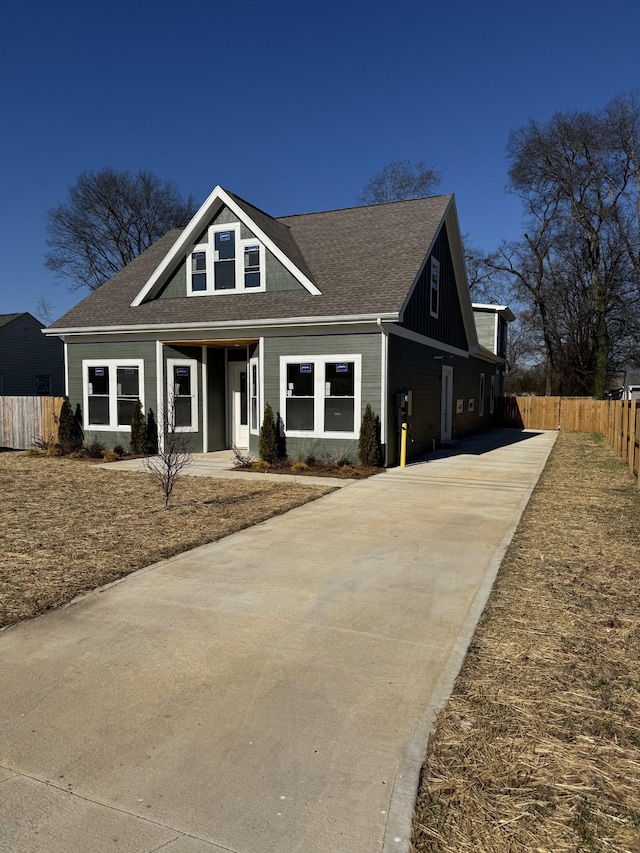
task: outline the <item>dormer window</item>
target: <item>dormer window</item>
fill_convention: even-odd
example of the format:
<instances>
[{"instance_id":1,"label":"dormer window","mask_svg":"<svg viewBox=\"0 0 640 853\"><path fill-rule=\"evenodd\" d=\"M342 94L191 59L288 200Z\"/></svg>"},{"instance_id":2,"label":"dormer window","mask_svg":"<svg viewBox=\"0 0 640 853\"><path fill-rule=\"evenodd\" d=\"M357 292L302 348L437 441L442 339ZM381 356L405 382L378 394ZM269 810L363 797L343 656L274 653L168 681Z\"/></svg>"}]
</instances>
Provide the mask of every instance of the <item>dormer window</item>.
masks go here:
<instances>
[{"instance_id":1,"label":"dormer window","mask_svg":"<svg viewBox=\"0 0 640 853\"><path fill-rule=\"evenodd\" d=\"M226 292L239 292L264 290L265 248L255 238L241 239L239 223L221 226L210 226L208 233L208 242L194 246L188 260L187 268L188 272L187 295L209 295Z\"/></svg>"}]
</instances>

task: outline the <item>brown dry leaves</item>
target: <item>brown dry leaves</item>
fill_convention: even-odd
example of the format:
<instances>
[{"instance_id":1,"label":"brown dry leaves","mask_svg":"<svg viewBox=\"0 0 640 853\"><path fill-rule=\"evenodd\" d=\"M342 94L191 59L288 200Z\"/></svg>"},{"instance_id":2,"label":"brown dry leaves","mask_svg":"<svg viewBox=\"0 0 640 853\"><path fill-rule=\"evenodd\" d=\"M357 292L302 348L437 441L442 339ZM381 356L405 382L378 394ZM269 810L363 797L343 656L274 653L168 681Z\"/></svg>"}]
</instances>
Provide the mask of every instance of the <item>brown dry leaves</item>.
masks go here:
<instances>
[{"instance_id":1,"label":"brown dry leaves","mask_svg":"<svg viewBox=\"0 0 640 853\"><path fill-rule=\"evenodd\" d=\"M331 487L304 486L285 482L262 482L183 476L178 482L169 510L165 510L160 490L146 474L104 469L84 462L11 453L0 453L0 628L71 600L77 595L167 557L217 539L281 513L332 491Z\"/></svg>"},{"instance_id":2,"label":"brown dry leaves","mask_svg":"<svg viewBox=\"0 0 640 853\"><path fill-rule=\"evenodd\" d=\"M600 436L562 433L505 558L489 604L479 626L450 700L439 716L429 745L414 821L413 853L528 851L563 853L567 851L640 851L640 553L637 546L640 523L640 490Z\"/></svg>"}]
</instances>

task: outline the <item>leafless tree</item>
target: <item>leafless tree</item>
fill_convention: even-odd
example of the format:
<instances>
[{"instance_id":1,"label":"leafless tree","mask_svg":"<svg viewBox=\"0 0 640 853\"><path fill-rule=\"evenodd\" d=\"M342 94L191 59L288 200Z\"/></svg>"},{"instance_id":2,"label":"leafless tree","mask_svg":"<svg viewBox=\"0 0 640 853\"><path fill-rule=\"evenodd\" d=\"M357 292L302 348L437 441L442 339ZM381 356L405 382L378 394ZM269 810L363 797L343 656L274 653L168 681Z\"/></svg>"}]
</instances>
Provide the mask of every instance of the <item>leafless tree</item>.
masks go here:
<instances>
[{"instance_id":1,"label":"leafless tree","mask_svg":"<svg viewBox=\"0 0 640 853\"><path fill-rule=\"evenodd\" d=\"M151 172L141 171L134 175L128 172L106 168L99 171L80 174L75 184L69 188L68 200L48 212L48 251L45 255L45 266L54 272L57 277L68 282L70 291L85 287L95 290L172 228L185 226L194 214L196 207L193 197L182 198L175 183L162 181Z\"/></svg>"},{"instance_id":2,"label":"leafless tree","mask_svg":"<svg viewBox=\"0 0 640 853\"><path fill-rule=\"evenodd\" d=\"M407 160L398 160L390 163L375 175L371 179L364 187L357 203L364 205L369 205L401 200L417 198L430 195L440 182L440 174L435 168L428 166L421 160L414 166Z\"/></svg>"},{"instance_id":3,"label":"leafless tree","mask_svg":"<svg viewBox=\"0 0 640 853\"><path fill-rule=\"evenodd\" d=\"M161 434L157 456L149 457L144 460L145 469L159 486L164 497L164 505L167 509L177 481L186 468L192 464L192 458L188 441L183 433L179 432L176 426L176 416L174 403L171 399L160 419Z\"/></svg>"}]
</instances>

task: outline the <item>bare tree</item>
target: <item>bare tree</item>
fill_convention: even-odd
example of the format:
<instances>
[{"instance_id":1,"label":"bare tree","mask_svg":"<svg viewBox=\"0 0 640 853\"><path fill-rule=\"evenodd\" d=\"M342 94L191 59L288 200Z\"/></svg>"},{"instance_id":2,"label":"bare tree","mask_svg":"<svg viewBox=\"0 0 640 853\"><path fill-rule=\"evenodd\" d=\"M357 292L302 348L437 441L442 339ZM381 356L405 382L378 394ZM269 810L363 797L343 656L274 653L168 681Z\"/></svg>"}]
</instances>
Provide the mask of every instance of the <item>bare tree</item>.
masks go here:
<instances>
[{"instance_id":1,"label":"bare tree","mask_svg":"<svg viewBox=\"0 0 640 853\"><path fill-rule=\"evenodd\" d=\"M369 205L401 200L417 198L430 195L441 180L439 172L434 168L426 165L422 160L417 163L414 168L408 160L398 160L390 163L375 175L371 179L364 187L357 203L364 205Z\"/></svg>"},{"instance_id":2,"label":"bare tree","mask_svg":"<svg viewBox=\"0 0 640 853\"><path fill-rule=\"evenodd\" d=\"M95 290L172 228L185 226L195 212L196 206L193 197L182 198L175 183L162 181L151 172L141 171L134 175L128 172L105 168L100 171L83 173L69 189L68 200L48 212L48 251L45 255L45 266L57 274L57 278L68 280L70 291L85 287Z\"/></svg>"},{"instance_id":3,"label":"bare tree","mask_svg":"<svg viewBox=\"0 0 640 853\"><path fill-rule=\"evenodd\" d=\"M164 505L167 509L176 484L183 471L192 464L192 458L188 443L183 433L179 432L176 425L175 401L171 400L160 418L161 434L157 456L149 457L144 460L145 469L159 486L164 497Z\"/></svg>"},{"instance_id":4,"label":"bare tree","mask_svg":"<svg viewBox=\"0 0 640 853\"><path fill-rule=\"evenodd\" d=\"M55 318L54 314L55 310L55 306L44 298L46 297L40 296L36 303L35 313L38 318L47 325L51 324Z\"/></svg>"}]
</instances>

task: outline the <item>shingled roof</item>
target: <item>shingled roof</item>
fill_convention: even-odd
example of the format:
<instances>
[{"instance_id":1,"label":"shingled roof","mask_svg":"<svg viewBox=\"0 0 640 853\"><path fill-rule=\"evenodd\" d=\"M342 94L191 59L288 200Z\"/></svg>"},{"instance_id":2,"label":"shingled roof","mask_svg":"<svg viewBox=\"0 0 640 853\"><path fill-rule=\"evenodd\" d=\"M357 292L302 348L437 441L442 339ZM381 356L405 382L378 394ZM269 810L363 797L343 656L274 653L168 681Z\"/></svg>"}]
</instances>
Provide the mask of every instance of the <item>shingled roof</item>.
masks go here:
<instances>
[{"instance_id":1,"label":"shingled roof","mask_svg":"<svg viewBox=\"0 0 640 853\"><path fill-rule=\"evenodd\" d=\"M298 318L321 318L399 313L451 205L453 196L447 195L376 205L273 218L236 196L228 193L242 210L320 291L322 295L314 295L303 288L285 291L229 294L213 297L150 298L135 307L131 305L183 235L180 228L169 232L121 271L49 327L58 331L95 328L173 325Z\"/></svg>"}]
</instances>

